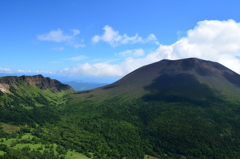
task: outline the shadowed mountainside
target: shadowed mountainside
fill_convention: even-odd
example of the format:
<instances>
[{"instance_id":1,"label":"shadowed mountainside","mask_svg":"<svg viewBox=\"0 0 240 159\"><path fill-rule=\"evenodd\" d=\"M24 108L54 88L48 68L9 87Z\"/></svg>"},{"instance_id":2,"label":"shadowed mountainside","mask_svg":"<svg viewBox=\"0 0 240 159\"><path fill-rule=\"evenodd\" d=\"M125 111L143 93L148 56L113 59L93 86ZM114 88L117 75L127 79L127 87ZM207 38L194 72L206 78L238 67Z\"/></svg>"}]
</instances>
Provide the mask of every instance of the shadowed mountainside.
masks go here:
<instances>
[{"instance_id":1,"label":"shadowed mountainside","mask_svg":"<svg viewBox=\"0 0 240 159\"><path fill-rule=\"evenodd\" d=\"M234 100L239 100L238 98L240 94L240 75L234 72L222 65L218 63L199 59L195 58L187 58L189 59L175 60L164 60L148 65L142 67L132 72L125 76L121 79L114 83L103 87L88 91L78 92L83 99L85 98L92 99L96 98L101 99L106 99L110 97L116 97L122 95L129 96L129 98L138 98L143 97L146 99L150 99L164 98L164 96L170 97L172 96L184 98L188 98L207 99L205 100L213 99L219 96L221 99Z\"/></svg>"}]
</instances>

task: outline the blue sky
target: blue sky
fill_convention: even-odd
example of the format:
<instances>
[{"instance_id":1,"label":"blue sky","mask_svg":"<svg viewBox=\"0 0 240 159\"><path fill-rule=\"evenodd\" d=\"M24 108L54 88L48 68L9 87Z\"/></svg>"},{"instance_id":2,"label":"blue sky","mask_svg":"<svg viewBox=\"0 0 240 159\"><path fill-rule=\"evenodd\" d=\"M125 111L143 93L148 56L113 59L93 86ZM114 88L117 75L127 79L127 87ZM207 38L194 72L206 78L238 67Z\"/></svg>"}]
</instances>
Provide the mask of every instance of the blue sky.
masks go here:
<instances>
[{"instance_id":1,"label":"blue sky","mask_svg":"<svg viewBox=\"0 0 240 159\"><path fill-rule=\"evenodd\" d=\"M13 73L18 72L23 74L32 73L40 73L59 74L67 76L90 77L120 78L135 69L147 64L158 61L165 58L176 59L191 57L196 57L219 62L239 73L240 73L240 64L239 60L240 52L240 9L239 11L240 2L236 0L226 1L209 1L203 0L199 1L181 0L95 0L37 0L33 1L27 0L2 0L0 7L0 56L0 73Z\"/></svg>"}]
</instances>

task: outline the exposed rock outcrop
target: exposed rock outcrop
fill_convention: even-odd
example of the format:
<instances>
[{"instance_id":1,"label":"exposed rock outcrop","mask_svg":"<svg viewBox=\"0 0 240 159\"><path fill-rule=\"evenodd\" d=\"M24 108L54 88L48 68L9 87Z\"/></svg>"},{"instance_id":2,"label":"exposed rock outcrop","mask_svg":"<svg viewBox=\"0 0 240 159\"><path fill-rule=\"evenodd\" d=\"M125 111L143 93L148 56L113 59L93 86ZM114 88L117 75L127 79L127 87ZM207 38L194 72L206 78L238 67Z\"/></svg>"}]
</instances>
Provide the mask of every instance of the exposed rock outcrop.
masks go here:
<instances>
[{"instance_id":1,"label":"exposed rock outcrop","mask_svg":"<svg viewBox=\"0 0 240 159\"><path fill-rule=\"evenodd\" d=\"M70 89L68 90L73 90L69 85L63 84L57 80L49 78L50 77L44 77L41 75L37 75L33 76L22 76L18 77L16 76L12 76L0 77L0 89L3 93L7 93L11 92L9 90L12 85L15 89L19 89L17 87L23 83L38 87L39 89L43 90L50 89L55 93L61 92L61 90L65 90Z\"/></svg>"}]
</instances>

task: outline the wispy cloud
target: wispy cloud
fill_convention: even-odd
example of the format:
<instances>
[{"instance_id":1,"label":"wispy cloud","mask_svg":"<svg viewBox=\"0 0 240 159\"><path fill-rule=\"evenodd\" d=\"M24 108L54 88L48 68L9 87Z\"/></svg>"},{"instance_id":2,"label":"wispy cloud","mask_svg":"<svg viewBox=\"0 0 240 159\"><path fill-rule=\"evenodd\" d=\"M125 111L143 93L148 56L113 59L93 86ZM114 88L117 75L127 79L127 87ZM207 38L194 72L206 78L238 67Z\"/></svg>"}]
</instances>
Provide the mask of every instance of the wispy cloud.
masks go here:
<instances>
[{"instance_id":1,"label":"wispy cloud","mask_svg":"<svg viewBox=\"0 0 240 159\"><path fill-rule=\"evenodd\" d=\"M79 43L76 37L76 36L80 34L80 31L76 29L73 29L71 30L72 34L68 34L64 33L61 29L56 29L58 30L53 30L47 33L39 35L37 35L37 39L43 41L61 42L66 42L67 44L72 46L76 48L83 47L86 45ZM62 48L61 46L60 48Z\"/></svg>"},{"instance_id":2,"label":"wispy cloud","mask_svg":"<svg viewBox=\"0 0 240 159\"><path fill-rule=\"evenodd\" d=\"M28 70L19 70L16 72L23 73L32 73L34 71Z\"/></svg>"},{"instance_id":3,"label":"wispy cloud","mask_svg":"<svg viewBox=\"0 0 240 159\"><path fill-rule=\"evenodd\" d=\"M43 74L41 73L46 74L57 74L55 72L47 71L41 71L35 70L37 71L27 70L17 70L18 73L36 73Z\"/></svg>"},{"instance_id":4,"label":"wispy cloud","mask_svg":"<svg viewBox=\"0 0 240 159\"><path fill-rule=\"evenodd\" d=\"M11 69L7 68L0 68L0 73L11 73L13 71Z\"/></svg>"},{"instance_id":5,"label":"wispy cloud","mask_svg":"<svg viewBox=\"0 0 240 159\"><path fill-rule=\"evenodd\" d=\"M92 42L95 43L99 43L97 42L103 41L108 43L112 46L115 47L121 44L138 43L143 43L154 42L158 44L158 42L156 36L154 34L150 34L147 38L144 38L140 37L137 33L136 35L131 37L126 34L121 35L120 36L119 31L112 30L114 29L110 26L106 25L103 29L104 31L103 35L96 35L92 38Z\"/></svg>"},{"instance_id":6,"label":"wispy cloud","mask_svg":"<svg viewBox=\"0 0 240 159\"><path fill-rule=\"evenodd\" d=\"M48 33L47 33L40 35L37 36L39 40L44 41L51 41L58 42L69 41L73 39L74 37L75 36L79 34L80 32L81 31L77 32L76 30L72 32L74 33L71 35L64 34L62 30L60 29L56 29L58 30L53 30Z\"/></svg>"},{"instance_id":7,"label":"wispy cloud","mask_svg":"<svg viewBox=\"0 0 240 159\"><path fill-rule=\"evenodd\" d=\"M54 50L61 51L65 49L64 47L56 47L51 49Z\"/></svg>"},{"instance_id":8,"label":"wispy cloud","mask_svg":"<svg viewBox=\"0 0 240 159\"><path fill-rule=\"evenodd\" d=\"M79 56L65 59L66 60L76 61L80 61L87 58L86 56L82 55Z\"/></svg>"},{"instance_id":9,"label":"wispy cloud","mask_svg":"<svg viewBox=\"0 0 240 159\"><path fill-rule=\"evenodd\" d=\"M86 47L85 46L84 44L81 44L75 41L70 41L69 40L68 45L72 46L76 48L82 47Z\"/></svg>"},{"instance_id":10,"label":"wispy cloud","mask_svg":"<svg viewBox=\"0 0 240 159\"><path fill-rule=\"evenodd\" d=\"M80 31L76 29L72 29L73 35L74 36L78 35L79 33L80 35Z\"/></svg>"},{"instance_id":11,"label":"wispy cloud","mask_svg":"<svg viewBox=\"0 0 240 159\"><path fill-rule=\"evenodd\" d=\"M130 50L127 50L116 54L122 56L126 56L137 57L145 55L144 54L144 50L142 49L134 49Z\"/></svg>"}]
</instances>

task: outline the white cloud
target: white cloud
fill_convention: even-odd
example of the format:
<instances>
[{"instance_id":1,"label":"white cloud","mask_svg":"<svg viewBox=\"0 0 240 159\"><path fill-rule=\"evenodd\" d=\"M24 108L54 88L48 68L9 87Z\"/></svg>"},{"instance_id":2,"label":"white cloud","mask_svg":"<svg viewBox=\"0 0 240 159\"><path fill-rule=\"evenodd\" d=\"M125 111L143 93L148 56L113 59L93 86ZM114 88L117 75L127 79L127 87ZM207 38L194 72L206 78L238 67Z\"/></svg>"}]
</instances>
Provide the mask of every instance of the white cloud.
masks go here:
<instances>
[{"instance_id":1,"label":"white cloud","mask_svg":"<svg viewBox=\"0 0 240 159\"><path fill-rule=\"evenodd\" d=\"M146 43L152 41L156 41L154 42L158 43L157 40L156 36L154 34L150 34L146 39L143 39L143 42Z\"/></svg>"},{"instance_id":2,"label":"white cloud","mask_svg":"<svg viewBox=\"0 0 240 159\"><path fill-rule=\"evenodd\" d=\"M34 71L28 70L19 70L16 72L23 73L32 73Z\"/></svg>"},{"instance_id":3,"label":"white cloud","mask_svg":"<svg viewBox=\"0 0 240 159\"><path fill-rule=\"evenodd\" d=\"M130 56L137 57L145 55L144 54L144 50L142 49L135 49L131 50L127 50L119 53L117 53L117 55L124 56Z\"/></svg>"},{"instance_id":4,"label":"white cloud","mask_svg":"<svg viewBox=\"0 0 240 159\"><path fill-rule=\"evenodd\" d=\"M80 35L80 31L76 29L72 29L73 35L74 36L78 35L79 33Z\"/></svg>"},{"instance_id":5,"label":"white cloud","mask_svg":"<svg viewBox=\"0 0 240 159\"><path fill-rule=\"evenodd\" d=\"M94 64L84 63L85 64L80 64L76 66L67 68L60 71L60 74L69 75L67 76L76 75L85 76L104 77L121 77L134 70L144 65L151 63L156 60L156 57L158 57L154 54L150 54L144 58L135 59L131 57L126 58L125 61L119 64L110 64L107 62L102 62Z\"/></svg>"},{"instance_id":6,"label":"white cloud","mask_svg":"<svg viewBox=\"0 0 240 159\"><path fill-rule=\"evenodd\" d=\"M103 41L108 43L112 46L115 47L121 44L138 43L142 43L153 42L158 43L157 40L156 36L154 34L150 34L147 38L144 39L137 34L136 35L131 37L126 34L120 35L118 31L113 30L113 28L107 25L103 28L104 32L103 35L99 36L100 35L96 35L92 38L92 42L94 43L98 43L99 41Z\"/></svg>"},{"instance_id":7,"label":"white cloud","mask_svg":"<svg viewBox=\"0 0 240 159\"><path fill-rule=\"evenodd\" d=\"M67 44L72 46L76 48L82 47L86 46L83 44L79 44L81 43L77 42L76 37L79 33L80 35L80 31L76 29L72 29L72 34L66 34L60 29L56 29L58 30L53 30L48 33L43 34L39 35L37 35L38 40L45 41L62 42L67 42ZM62 48L64 47L59 47Z\"/></svg>"},{"instance_id":8,"label":"white cloud","mask_svg":"<svg viewBox=\"0 0 240 159\"><path fill-rule=\"evenodd\" d=\"M13 71L11 69L7 68L0 68L0 73L11 73Z\"/></svg>"},{"instance_id":9,"label":"white cloud","mask_svg":"<svg viewBox=\"0 0 240 159\"><path fill-rule=\"evenodd\" d=\"M240 55L240 23L238 23L233 20L222 21L212 20L207 20L198 22L194 29L188 31L185 37L183 37L173 44L171 45L160 45L155 51L148 54L144 57L140 58L135 58L129 57L125 59L122 63L118 64L110 64L105 62L92 64L87 63L78 65L78 66L67 68L60 72L67 75L80 75L91 76L114 77L119 77L123 76L132 71L144 65L152 63L164 59L179 59L193 57L214 61L218 62L233 70L238 73L240 73L240 59L238 58ZM116 41L112 40L119 36L118 33L114 32L114 36L110 36L105 38L106 39L113 44L116 44ZM96 37L95 42L103 39L105 37ZM117 40L117 44L119 43Z\"/></svg>"},{"instance_id":10,"label":"white cloud","mask_svg":"<svg viewBox=\"0 0 240 159\"><path fill-rule=\"evenodd\" d=\"M82 47L86 47L85 46L84 44L81 44L75 41L70 41L69 40L68 45L70 45L76 48Z\"/></svg>"},{"instance_id":11,"label":"white cloud","mask_svg":"<svg viewBox=\"0 0 240 159\"><path fill-rule=\"evenodd\" d=\"M104 77L109 77L122 76L123 74L123 72L121 72L121 67L118 65L113 65L106 63L99 63L92 65L88 63L84 63L86 64L81 64L76 67L72 67L68 68L65 69L60 71L61 74L68 75L76 75L87 76Z\"/></svg>"},{"instance_id":12,"label":"white cloud","mask_svg":"<svg viewBox=\"0 0 240 159\"><path fill-rule=\"evenodd\" d=\"M49 41L60 42L72 40L75 35L73 32L73 35L68 35L64 34L62 30L60 29L56 29L58 30L53 30L48 33L40 35L37 36L39 40L45 41Z\"/></svg>"},{"instance_id":13,"label":"white cloud","mask_svg":"<svg viewBox=\"0 0 240 159\"><path fill-rule=\"evenodd\" d=\"M70 58L65 59L65 60L78 61L88 58L86 56L82 55L79 56Z\"/></svg>"},{"instance_id":14,"label":"white cloud","mask_svg":"<svg viewBox=\"0 0 240 159\"><path fill-rule=\"evenodd\" d=\"M64 47L56 47L51 49L54 50L61 51L65 49Z\"/></svg>"},{"instance_id":15,"label":"white cloud","mask_svg":"<svg viewBox=\"0 0 240 159\"><path fill-rule=\"evenodd\" d=\"M220 63L239 73L240 73L240 61L235 57L240 55L240 23L238 23L233 20L223 21L219 21L215 20L209 21L205 20L205 21L198 22L197 26L193 29L187 32L187 36L181 39L175 43L169 46L160 46L157 51L161 56L162 58L177 59L191 57L195 57L203 59L215 61Z\"/></svg>"},{"instance_id":16,"label":"white cloud","mask_svg":"<svg viewBox=\"0 0 240 159\"><path fill-rule=\"evenodd\" d=\"M17 72L22 73L37 73L50 74L55 74L55 72L47 71L41 71L35 70L37 71L25 70L17 70Z\"/></svg>"}]
</instances>

